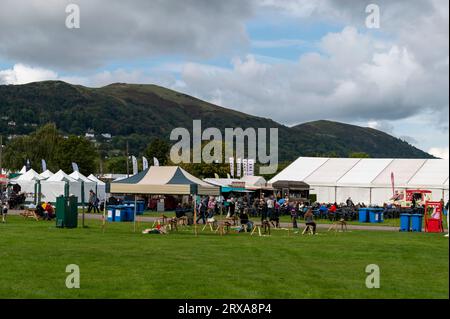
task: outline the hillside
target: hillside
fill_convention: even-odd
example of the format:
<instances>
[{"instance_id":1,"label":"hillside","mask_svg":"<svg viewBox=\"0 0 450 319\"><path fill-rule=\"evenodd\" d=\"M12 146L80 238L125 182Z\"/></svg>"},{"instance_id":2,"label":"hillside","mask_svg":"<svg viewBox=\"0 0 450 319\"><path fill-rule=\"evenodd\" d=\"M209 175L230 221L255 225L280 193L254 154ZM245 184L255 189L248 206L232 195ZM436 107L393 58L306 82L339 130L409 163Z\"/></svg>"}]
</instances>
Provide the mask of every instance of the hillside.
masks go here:
<instances>
[{"instance_id":1,"label":"hillside","mask_svg":"<svg viewBox=\"0 0 450 319\"><path fill-rule=\"evenodd\" d=\"M279 128L280 161L290 161L301 155L306 156L332 155L345 157L354 152L366 152L372 157L396 157L427 158L431 156L405 142L377 130L327 121L320 121L303 124L290 128L268 119L253 116L211 104L181 93L153 85L112 84L101 88L89 88L57 81L47 81L22 85L0 85L0 133L4 135L15 135L28 134L40 126L50 122L56 123L59 129L66 134L84 135L91 128L96 134L109 133L114 137L110 142L99 139L105 151L110 152L116 149L123 150L126 137L130 140L131 151L135 154L142 152L146 144L153 138L158 137L168 140L170 132L177 127L191 128L193 119L201 119L203 128L216 127L222 130L227 127Z\"/></svg>"}]
</instances>

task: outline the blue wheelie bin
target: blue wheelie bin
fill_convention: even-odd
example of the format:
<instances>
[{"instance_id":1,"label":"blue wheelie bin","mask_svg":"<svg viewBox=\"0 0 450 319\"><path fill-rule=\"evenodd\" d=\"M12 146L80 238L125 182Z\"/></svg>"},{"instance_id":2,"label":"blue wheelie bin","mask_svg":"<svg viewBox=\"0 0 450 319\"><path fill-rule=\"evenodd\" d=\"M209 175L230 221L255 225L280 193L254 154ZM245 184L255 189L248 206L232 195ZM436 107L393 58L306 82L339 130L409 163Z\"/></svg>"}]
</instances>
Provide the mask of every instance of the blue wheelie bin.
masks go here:
<instances>
[{"instance_id":1,"label":"blue wheelie bin","mask_svg":"<svg viewBox=\"0 0 450 319\"><path fill-rule=\"evenodd\" d=\"M400 231L404 232L408 232L411 231L411 214L400 214Z\"/></svg>"},{"instance_id":2,"label":"blue wheelie bin","mask_svg":"<svg viewBox=\"0 0 450 319\"><path fill-rule=\"evenodd\" d=\"M411 217L412 231L415 232L422 232L422 227L423 215L421 214L412 214Z\"/></svg>"},{"instance_id":3,"label":"blue wheelie bin","mask_svg":"<svg viewBox=\"0 0 450 319\"><path fill-rule=\"evenodd\" d=\"M360 208L358 212L359 218L359 222L362 223L367 223L369 220L369 213L367 208Z\"/></svg>"},{"instance_id":4,"label":"blue wheelie bin","mask_svg":"<svg viewBox=\"0 0 450 319\"><path fill-rule=\"evenodd\" d=\"M122 205L118 205L120 206L116 206L115 213L115 222L123 222L127 221L127 211L126 206Z\"/></svg>"},{"instance_id":5,"label":"blue wheelie bin","mask_svg":"<svg viewBox=\"0 0 450 319\"><path fill-rule=\"evenodd\" d=\"M383 211L382 209L378 209L374 208L375 209L369 209L369 217L370 223L382 223L383 221Z\"/></svg>"},{"instance_id":6,"label":"blue wheelie bin","mask_svg":"<svg viewBox=\"0 0 450 319\"><path fill-rule=\"evenodd\" d=\"M107 221L110 222L114 222L115 220L115 214L116 206L108 206L107 209Z\"/></svg>"}]
</instances>

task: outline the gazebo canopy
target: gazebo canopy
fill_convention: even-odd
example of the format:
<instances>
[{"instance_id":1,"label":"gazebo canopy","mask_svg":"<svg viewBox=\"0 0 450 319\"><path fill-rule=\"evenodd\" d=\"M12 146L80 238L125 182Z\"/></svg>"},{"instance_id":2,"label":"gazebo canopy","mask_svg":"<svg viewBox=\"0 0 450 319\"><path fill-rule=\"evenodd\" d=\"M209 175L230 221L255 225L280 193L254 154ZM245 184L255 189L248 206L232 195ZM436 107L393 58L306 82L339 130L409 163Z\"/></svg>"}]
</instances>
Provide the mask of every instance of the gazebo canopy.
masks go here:
<instances>
[{"instance_id":1,"label":"gazebo canopy","mask_svg":"<svg viewBox=\"0 0 450 319\"><path fill-rule=\"evenodd\" d=\"M143 194L166 195L188 195L192 194L205 195L212 195L216 196L220 194L220 188L209 184L190 174L183 169L177 166L153 166L148 169L128 178L111 183L111 193L118 194Z\"/></svg>"}]
</instances>

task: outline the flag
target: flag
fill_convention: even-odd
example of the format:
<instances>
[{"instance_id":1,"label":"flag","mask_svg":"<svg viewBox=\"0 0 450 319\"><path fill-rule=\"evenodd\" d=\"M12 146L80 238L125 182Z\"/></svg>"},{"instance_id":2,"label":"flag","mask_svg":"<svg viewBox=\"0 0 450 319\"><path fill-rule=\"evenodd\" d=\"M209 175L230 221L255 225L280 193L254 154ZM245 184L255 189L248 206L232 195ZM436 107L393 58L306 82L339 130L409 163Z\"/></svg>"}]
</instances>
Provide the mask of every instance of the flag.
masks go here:
<instances>
[{"instance_id":1,"label":"flag","mask_svg":"<svg viewBox=\"0 0 450 319\"><path fill-rule=\"evenodd\" d=\"M45 172L47 169L46 161L43 159L41 160L42 168L42 172Z\"/></svg>"},{"instance_id":2,"label":"flag","mask_svg":"<svg viewBox=\"0 0 450 319\"><path fill-rule=\"evenodd\" d=\"M218 174L216 172L214 175L216 179L219 179L220 178Z\"/></svg>"},{"instance_id":3,"label":"flag","mask_svg":"<svg viewBox=\"0 0 450 319\"><path fill-rule=\"evenodd\" d=\"M392 188L393 196L395 196L395 177L394 172L391 172L391 180Z\"/></svg>"},{"instance_id":4,"label":"flag","mask_svg":"<svg viewBox=\"0 0 450 319\"><path fill-rule=\"evenodd\" d=\"M231 179L230 173L229 175L227 172L227 178L230 179Z\"/></svg>"},{"instance_id":5,"label":"flag","mask_svg":"<svg viewBox=\"0 0 450 319\"><path fill-rule=\"evenodd\" d=\"M78 163L72 162L72 167L74 172L78 172L79 170L79 168L77 164Z\"/></svg>"},{"instance_id":6,"label":"flag","mask_svg":"<svg viewBox=\"0 0 450 319\"><path fill-rule=\"evenodd\" d=\"M236 177L240 178L241 176L241 165L242 161L241 158L237 158L236 162L237 166L236 173Z\"/></svg>"},{"instance_id":7,"label":"flag","mask_svg":"<svg viewBox=\"0 0 450 319\"><path fill-rule=\"evenodd\" d=\"M148 163L149 165L147 158L145 157L142 158L143 162L143 170L147 170L148 168Z\"/></svg>"},{"instance_id":8,"label":"flag","mask_svg":"<svg viewBox=\"0 0 450 319\"><path fill-rule=\"evenodd\" d=\"M247 163L248 171L248 176L254 176L254 172L255 160L253 159L248 159L248 165Z\"/></svg>"},{"instance_id":9,"label":"flag","mask_svg":"<svg viewBox=\"0 0 450 319\"><path fill-rule=\"evenodd\" d=\"M31 168L31 164L29 159L27 159L26 164L26 171L30 170Z\"/></svg>"},{"instance_id":10,"label":"flag","mask_svg":"<svg viewBox=\"0 0 450 319\"><path fill-rule=\"evenodd\" d=\"M138 167L137 158L134 156L132 156L132 160L133 174L134 175L138 174Z\"/></svg>"},{"instance_id":11,"label":"flag","mask_svg":"<svg viewBox=\"0 0 450 319\"><path fill-rule=\"evenodd\" d=\"M242 174L244 177L248 175L248 161L247 159L243 159L242 162L243 166L243 170Z\"/></svg>"},{"instance_id":12,"label":"flag","mask_svg":"<svg viewBox=\"0 0 450 319\"><path fill-rule=\"evenodd\" d=\"M153 158L154 166L160 166L159 160L155 157Z\"/></svg>"},{"instance_id":13,"label":"flag","mask_svg":"<svg viewBox=\"0 0 450 319\"><path fill-rule=\"evenodd\" d=\"M230 168L230 174L233 178L234 176L234 158L232 157L229 158Z\"/></svg>"}]
</instances>

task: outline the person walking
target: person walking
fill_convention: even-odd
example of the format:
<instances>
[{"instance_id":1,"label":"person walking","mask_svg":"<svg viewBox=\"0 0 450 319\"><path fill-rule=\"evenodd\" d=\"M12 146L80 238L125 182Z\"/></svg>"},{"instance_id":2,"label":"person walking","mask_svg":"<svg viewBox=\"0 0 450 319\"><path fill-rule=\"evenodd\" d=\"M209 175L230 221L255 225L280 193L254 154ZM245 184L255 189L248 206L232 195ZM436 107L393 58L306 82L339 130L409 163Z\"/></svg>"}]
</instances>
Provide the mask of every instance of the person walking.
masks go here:
<instances>
[{"instance_id":1,"label":"person walking","mask_svg":"<svg viewBox=\"0 0 450 319\"><path fill-rule=\"evenodd\" d=\"M312 208L309 208L307 212L306 212L304 216L305 220L306 227L307 226L313 227L312 228L313 230L313 234L316 234L316 228L317 226L315 222L314 221L314 216Z\"/></svg>"},{"instance_id":2,"label":"person walking","mask_svg":"<svg viewBox=\"0 0 450 319\"><path fill-rule=\"evenodd\" d=\"M89 193L88 208L88 213L91 213L92 209L94 210L94 213L99 213L98 204L99 203L98 198L94 191L92 190L91 189Z\"/></svg>"}]
</instances>

